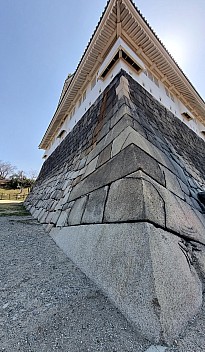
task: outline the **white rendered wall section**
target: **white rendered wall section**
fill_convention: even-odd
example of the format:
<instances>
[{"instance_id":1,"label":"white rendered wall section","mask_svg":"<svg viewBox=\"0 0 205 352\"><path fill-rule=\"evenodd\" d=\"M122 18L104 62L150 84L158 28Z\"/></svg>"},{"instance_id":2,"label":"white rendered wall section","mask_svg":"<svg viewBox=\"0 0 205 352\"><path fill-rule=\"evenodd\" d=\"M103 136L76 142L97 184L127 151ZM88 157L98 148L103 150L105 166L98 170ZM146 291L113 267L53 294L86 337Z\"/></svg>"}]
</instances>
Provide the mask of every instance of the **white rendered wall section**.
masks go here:
<instances>
[{"instance_id":1,"label":"white rendered wall section","mask_svg":"<svg viewBox=\"0 0 205 352\"><path fill-rule=\"evenodd\" d=\"M54 138L47 149L44 154L44 158L48 158L65 137L73 128L76 124L104 90L111 82L115 76L119 73L121 69L125 70L130 76L142 86L156 99L198 135L205 140L204 132L205 128L198 120L193 117L191 113L177 97L171 94L173 99L167 95L167 91L163 83L161 82L155 77L155 80L150 79L147 73L146 68L142 61L124 41L120 37L116 42L103 62L99 70L94 77L96 76L96 84L89 83L86 88L86 97L83 102L83 96L80 101L77 101L73 110L69 113L60 130ZM125 50L130 56L143 70L139 73L132 67L122 59L118 60L118 61L109 72L106 77L102 80L101 75L120 48L121 49ZM186 112L193 118L189 120L181 115ZM61 131L64 131L61 137L57 137L61 134Z\"/></svg>"}]
</instances>

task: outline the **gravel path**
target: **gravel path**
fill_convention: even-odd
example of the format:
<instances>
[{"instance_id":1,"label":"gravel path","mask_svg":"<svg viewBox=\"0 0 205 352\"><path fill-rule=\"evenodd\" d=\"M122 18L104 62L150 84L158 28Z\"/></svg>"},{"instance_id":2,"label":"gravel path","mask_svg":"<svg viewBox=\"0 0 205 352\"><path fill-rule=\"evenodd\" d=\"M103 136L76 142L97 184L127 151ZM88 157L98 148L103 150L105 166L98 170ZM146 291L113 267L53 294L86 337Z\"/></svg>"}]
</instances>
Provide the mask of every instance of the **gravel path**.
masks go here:
<instances>
[{"instance_id":1,"label":"gravel path","mask_svg":"<svg viewBox=\"0 0 205 352\"><path fill-rule=\"evenodd\" d=\"M1 252L0 275L0 352L14 352L18 351L25 352L50 352L54 351L73 352L145 352L150 345L148 341L139 336L118 310L112 305L100 291L64 254L44 231L42 227L31 216L19 217L14 216L10 217L0 217L0 244ZM205 305L203 305L202 311L189 325L184 336L176 341L176 346L167 348L165 352L205 352Z\"/></svg>"},{"instance_id":2,"label":"gravel path","mask_svg":"<svg viewBox=\"0 0 205 352\"><path fill-rule=\"evenodd\" d=\"M112 305L98 289L64 254L55 244L38 223L29 216L25 217L13 217L0 217L0 241L1 255L0 278L0 351L12 352L21 351L42 352L46 351L81 352L133 352L145 351L149 346L149 342L139 337L119 311Z\"/></svg>"}]
</instances>

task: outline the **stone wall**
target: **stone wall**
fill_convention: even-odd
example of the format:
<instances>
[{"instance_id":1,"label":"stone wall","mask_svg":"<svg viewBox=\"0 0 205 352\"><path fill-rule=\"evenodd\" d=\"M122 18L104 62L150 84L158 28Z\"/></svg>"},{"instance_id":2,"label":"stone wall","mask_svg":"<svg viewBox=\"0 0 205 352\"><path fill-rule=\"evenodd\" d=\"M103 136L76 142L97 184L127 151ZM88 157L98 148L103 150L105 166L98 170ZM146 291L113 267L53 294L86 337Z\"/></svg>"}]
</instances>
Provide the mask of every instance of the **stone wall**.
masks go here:
<instances>
[{"instance_id":1,"label":"stone wall","mask_svg":"<svg viewBox=\"0 0 205 352\"><path fill-rule=\"evenodd\" d=\"M204 159L204 142L185 125L167 110L126 73L122 71L78 123L70 133L44 164L34 188L25 203L31 214L41 222L56 242L67 254L90 278L94 280L127 317L146 337L155 342L164 341L170 343L184 329L187 323L199 310L202 300L202 285L204 274L205 217L203 204L198 200L198 192L203 191L205 170Z\"/></svg>"}]
</instances>

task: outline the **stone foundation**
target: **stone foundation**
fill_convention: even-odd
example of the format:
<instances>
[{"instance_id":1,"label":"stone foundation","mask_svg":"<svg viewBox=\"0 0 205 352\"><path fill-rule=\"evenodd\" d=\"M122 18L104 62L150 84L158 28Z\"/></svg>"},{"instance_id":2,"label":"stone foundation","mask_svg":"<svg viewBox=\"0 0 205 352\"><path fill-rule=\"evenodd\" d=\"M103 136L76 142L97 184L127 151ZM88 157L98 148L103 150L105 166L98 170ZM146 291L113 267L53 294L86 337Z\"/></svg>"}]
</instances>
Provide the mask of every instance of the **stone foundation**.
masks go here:
<instances>
[{"instance_id":1,"label":"stone foundation","mask_svg":"<svg viewBox=\"0 0 205 352\"><path fill-rule=\"evenodd\" d=\"M105 293L119 308L144 336L155 342L164 341L169 343L175 339L199 309L202 301L202 286L201 281L204 273L205 218L203 205L198 198L198 192L203 191L205 170L204 155L204 142L179 120L167 110L129 76L122 71L84 116L60 145L45 162L35 185L25 204L33 216L41 222L56 242L83 271L100 286Z\"/></svg>"},{"instance_id":2,"label":"stone foundation","mask_svg":"<svg viewBox=\"0 0 205 352\"><path fill-rule=\"evenodd\" d=\"M177 337L179 332L186 326L186 322L196 314L202 303L202 286L194 267L190 267L188 262L180 247L181 243L180 237L175 236L168 232L148 223L135 223L101 224L64 227L60 230L54 228L50 233L54 240L63 250L80 268L86 275L93 279L112 301L137 328L140 332L153 342L165 341L169 343Z\"/></svg>"}]
</instances>

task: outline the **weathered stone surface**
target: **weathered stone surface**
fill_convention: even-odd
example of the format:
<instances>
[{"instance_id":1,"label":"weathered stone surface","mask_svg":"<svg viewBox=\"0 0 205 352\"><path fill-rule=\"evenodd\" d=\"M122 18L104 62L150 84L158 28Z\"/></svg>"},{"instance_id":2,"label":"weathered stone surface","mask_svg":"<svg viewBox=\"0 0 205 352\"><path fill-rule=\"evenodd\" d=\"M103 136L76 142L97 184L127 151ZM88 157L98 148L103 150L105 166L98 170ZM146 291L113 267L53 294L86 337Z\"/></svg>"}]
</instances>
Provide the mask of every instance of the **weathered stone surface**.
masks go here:
<instances>
[{"instance_id":1,"label":"weathered stone surface","mask_svg":"<svg viewBox=\"0 0 205 352\"><path fill-rule=\"evenodd\" d=\"M140 170L127 176L127 178L132 177L139 179L141 178L153 184L153 185L157 190L164 201L165 210L166 218L166 228L171 231L188 238L205 243L205 216L178 197L164 187L163 187Z\"/></svg>"},{"instance_id":2,"label":"weathered stone surface","mask_svg":"<svg viewBox=\"0 0 205 352\"><path fill-rule=\"evenodd\" d=\"M31 215L33 215L36 209L34 206L32 206L29 211L30 211Z\"/></svg>"},{"instance_id":3,"label":"weathered stone surface","mask_svg":"<svg viewBox=\"0 0 205 352\"><path fill-rule=\"evenodd\" d=\"M146 131L143 127L138 121L139 120L135 119L135 115L133 116L132 114L133 120L133 125L132 125L135 131L136 131L145 138L147 139L147 135Z\"/></svg>"},{"instance_id":4,"label":"weathered stone surface","mask_svg":"<svg viewBox=\"0 0 205 352\"><path fill-rule=\"evenodd\" d=\"M128 75L126 75L129 81L130 86L131 98L138 112L143 112L143 118L141 119L141 123L147 124L148 127L151 118L156 126L155 134L159 136L162 139L165 135L168 142L174 147L177 152L186 162L186 164L193 165L196 171L197 169L202 176L204 180L205 169L204 158L204 141L199 137L191 130L184 123L178 119L172 113L167 111L164 107L147 92L145 94L143 87L142 87ZM150 113L145 109L144 109L139 100L142 99L145 105L149 104L152 112ZM156 110L156 113L153 111Z\"/></svg>"},{"instance_id":5,"label":"weathered stone surface","mask_svg":"<svg viewBox=\"0 0 205 352\"><path fill-rule=\"evenodd\" d=\"M121 117L121 118L118 122L109 132L100 142L96 144L95 148L89 153L87 161L88 163L92 160L97 156L98 156L100 152L104 149L125 129L126 129L127 126L132 126L132 117L128 115L125 115Z\"/></svg>"},{"instance_id":6,"label":"weathered stone surface","mask_svg":"<svg viewBox=\"0 0 205 352\"><path fill-rule=\"evenodd\" d=\"M44 212L41 216L39 220L38 218L39 222L44 223L46 222L46 219L48 215L48 211L43 210L45 211Z\"/></svg>"},{"instance_id":7,"label":"weathered stone surface","mask_svg":"<svg viewBox=\"0 0 205 352\"><path fill-rule=\"evenodd\" d=\"M61 190L58 190L54 191L54 192L52 196L52 198L54 198L56 200L60 200L63 195L63 192Z\"/></svg>"},{"instance_id":8,"label":"weathered stone surface","mask_svg":"<svg viewBox=\"0 0 205 352\"><path fill-rule=\"evenodd\" d=\"M133 129L134 128L129 126L122 132L121 132L119 136L113 141L112 148L112 156L116 155L118 153L127 146L133 143L149 154L150 154L149 149L149 142L136 131Z\"/></svg>"},{"instance_id":9,"label":"weathered stone surface","mask_svg":"<svg viewBox=\"0 0 205 352\"><path fill-rule=\"evenodd\" d=\"M159 187L159 191L164 200L165 204L166 216L166 227L169 229L174 231L182 236L189 237L202 242L205 244L205 230L202 224L196 215L191 206L162 187Z\"/></svg>"},{"instance_id":10,"label":"weathered stone surface","mask_svg":"<svg viewBox=\"0 0 205 352\"><path fill-rule=\"evenodd\" d=\"M160 336L160 324L152 306L152 301L149 296L154 296L154 281L152 277L151 259L149 255L149 246L146 245L148 240L146 235L142 236L146 227L143 223L136 226L132 224L111 225L85 225L78 227L63 228L59 233L50 234L52 237L68 256L91 278L100 286L115 303L130 319L136 323L141 332L147 331L149 338L158 340ZM144 250L142 254L141 245ZM142 289L147 286L146 290ZM129 296L133 296L132 300Z\"/></svg>"},{"instance_id":11,"label":"weathered stone surface","mask_svg":"<svg viewBox=\"0 0 205 352\"><path fill-rule=\"evenodd\" d=\"M194 252L183 251L182 238L193 248L191 241L205 243L205 220L203 210L199 205L196 195L204 186L204 142L170 113L136 82L124 72L129 82L131 100L124 96L117 100L115 89L119 83L119 76L115 78L115 84L111 84L44 164L38 180L26 202L32 214L45 224L48 232L52 228L52 236L86 274L96 281L123 312L147 337L157 341L162 338L166 341L172 340L197 311L201 301L201 289L199 281L190 259ZM204 256L195 257L202 274ZM103 221L109 224L85 225L87 223L96 223ZM104 187L110 188L108 199ZM156 224L157 229L148 223Z\"/></svg>"},{"instance_id":12,"label":"weathered stone surface","mask_svg":"<svg viewBox=\"0 0 205 352\"><path fill-rule=\"evenodd\" d=\"M187 195L191 194L190 193L190 191L186 184L179 179L179 181L182 191Z\"/></svg>"},{"instance_id":13,"label":"weathered stone surface","mask_svg":"<svg viewBox=\"0 0 205 352\"><path fill-rule=\"evenodd\" d=\"M70 192L68 191L64 196L61 201L62 206L63 205L67 203L68 201L69 196Z\"/></svg>"},{"instance_id":14,"label":"weathered stone surface","mask_svg":"<svg viewBox=\"0 0 205 352\"><path fill-rule=\"evenodd\" d=\"M193 188L197 190L198 186L194 180L192 179L194 178L188 177L187 176L187 181L191 188Z\"/></svg>"},{"instance_id":15,"label":"weathered stone surface","mask_svg":"<svg viewBox=\"0 0 205 352\"><path fill-rule=\"evenodd\" d=\"M58 201L57 202L55 207L55 211L60 210L62 210L63 206L62 201L63 203L63 198L62 198Z\"/></svg>"},{"instance_id":16,"label":"weathered stone surface","mask_svg":"<svg viewBox=\"0 0 205 352\"><path fill-rule=\"evenodd\" d=\"M119 121L124 115L130 115L131 117L131 112L132 114L130 107L126 104L125 104L121 105L121 106L111 118L111 121L110 128L113 128Z\"/></svg>"},{"instance_id":17,"label":"weathered stone surface","mask_svg":"<svg viewBox=\"0 0 205 352\"><path fill-rule=\"evenodd\" d=\"M112 157L119 153L122 150L125 143L125 142L133 130L133 128L129 126L123 130L116 139L115 138L112 144L112 154L111 152Z\"/></svg>"},{"instance_id":18,"label":"weathered stone surface","mask_svg":"<svg viewBox=\"0 0 205 352\"><path fill-rule=\"evenodd\" d=\"M181 175L183 171L180 168L180 173L178 164L176 170L175 168L170 160L165 153L164 153L154 145L147 140L146 138L136 131L133 127L129 126L121 132L113 142L112 145L112 156L114 156L115 155L128 146L132 144L136 145L152 157L162 165L170 170L176 175ZM184 173L182 178L182 175L181 177L184 181Z\"/></svg>"},{"instance_id":19,"label":"weathered stone surface","mask_svg":"<svg viewBox=\"0 0 205 352\"><path fill-rule=\"evenodd\" d=\"M68 216L68 212L66 211L62 211L60 217L58 219L56 226L59 227L65 226L67 221Z\"/></svg>"},{"instance_id":20,"label":"weathered stone surface","mask_svg":"<svg viewBox=\"0 0 205 352\"><path fill-rule=\"evenodd\" d=\"M181 166L172 159L171 161L173 165L174 169L174 173L178 176L179 179L188 186L189 186L189 184L187 180L187 176L186 178L184 171Z\"/></svg>"},{"instance_id":21,"label":"weathered stone surface","mask_svg":"<svg viewBox=\"0 0 205 352\"><path fill-rule=\"evenodd\" d=\"M53 216L54 216L55 212L54 211L50 211L50 213L49 211L47 217L45 221L46 223L50 223Z\"/></svg>"},{"instance_id":22,"label":"weathered stone surface","mask_svg":"<svg viewBox=\"0 0 205 352\"><path fill-rule=\"evenodd\" d=\"M194 211L197 217L200 221L202 224L204 228L204 237L205 235L205 213L202 213L200 212L196 209L194 209Z\"/></svg>"},{"instance_id":23,"label":"weathered stone surface","mask_svg":"<svg viewBox=\"0 0 205 352\"><path fill-rule=\"evenodd\" d=\"M127 78L126 78L123 76L121 76L119 85L118 85L116 89L116 93L118 97L118 99L126 97L129 99L129 84Z\"/></svg>"},{"instance_id":24,"label":"weathered stone surface","mask_svg":"<svg viewBox=\"0 0 205 352\"><path fill-rule=\"evenodd\" d=\"M110 120L108 120L102 127L97 137L97 142L98 142L108 134L110 129Z\"/></svg>"},{"instance_id":25,"label":"weathered stone surface","mask_svg":"<svg viewBox=\"0 0 205 352\"><path fill-rule=\"evenodd\" d=\"M106 294L137 328L147 338L156 343L162 340L169 343L174 340L185 327L187 323L197 312L200 307L202 298L202 287L194 268L190 268L186 258L179 245L180 238L169 233L152 225L144 223L133 224L129 223L116 224L85 225L63 228L58 232L54 230L50 235L67 255L93 280L101 287Z\"/></svg>"},{"instance_id":26,"label":"weathered stone surface","mask_svg":"<svg viewBox=\"0 0 205 352\"><path fill-rule=\"evenodd\" d=\"M78 167L80 169L84 168L86 164L87 157L84 157L84 158L80 160Z\"/></svg>"},{"instance_id":27,"label":"weathered stone surface","mask_svg":"<svg viewBox=\"0 0 205 352\"><path fill-rule=\"evenodd\" d=\"M50 214L49 222L55 225L57 222L60 216L61 212L62 211L58 210L56 211L52 214ZM48 217L46 220L47 222Z\"/></svg>"},{"instance_id":28,"label":"weathered stone surface","mask_svg":"<svg viewBox=\"0 0 205 352\"><path fill-rule=\"evenodd\" d=\"M127 175L137 170L141 169L149 175L159 183L164 184L164 178L162 172L159 167L158 163L146 153L139 148L133 145L130 145L119 153L109 161L105 164L100 167L94 172L72 189L69 200L73 200L83 195L110 183Z\"/></svg>"},{"instance_id":29,"label":"weathered stone surface","mask_svg":"<svg viewBox=\"0 0 205 352\"><path fill-rule=\"evenodd\" d=\"M72 188L72 185L71 184L67 186L67 187L63 192L63 197L64 197L71 192Z\"/></svg>"},{"instance_id":30,"label":"weathered stone surface","mask_svg":"<svg viewBox=\"0 0 205 352\"><path fill-rule=\"evenodd\" d=\"M166 188L179 197L183 199L185 199L184 194L185 193L183 193L178 180L176 176L171 171L166 168L160 165L162 172L164 172L166 185Z\"/></svg>"},{"instance_id":31,"label":"weathered stone surface","mask_svg":"<svg viewBox=\"0 0 205 352\"><path fill-rule=\"evenodd\" d=\"M197 265L200 277L203 279L201 280L205 280L205 247L202 245L197 244L196 248L198 249L196 250L195 250L193 255L195 260L197 263Z\"/></svg>"},{"instance_id":32,"label":"weathered stone surface","mask_svg":"<svg viewBox=\"0 0 205 352\"><path fill-rule=\"evenodd\" d=\"M76 200L70 212L68 220L68 224L71 225L76 225L81 223L81 221L85 208L85 207L87 200L87 195Z\"/></svg>"},{"instance_id":33,"label":"weathered stone surface","mask_svg":"<svg viewBox=\"0 0 205 352\"><path fill-rule=\"evenodd\" d=\"M44 164L41 174L33 191L36 194L32 201L34 208L31 207L31 212L37 214L36 209L57 210L61 210L66 208L66 204L62 199L74 186L74 193L77 185L84 186L80 181L79 175L85 172L85 163L90 163L87 167L87 175L95 178L95 171L93 176L88 174L94 170L94 159L99 155L96 167L105 166L110 157L110 145L113 141L113 155L115 154L114 149L118 143L123 143L119 149L126 148L126 145L134 144L145 151L155 160L178 177L181 183L182 191L188 195L190 187L197 191L198 185L192 177L199 178L199 174L201 170L196 170L191 163L187 163L188 159L184 136L180 133L180 136L177 135L179 128L175 128L173 121L177 124L186 129L171 113L167 114L166 109L157 102L140 86L124 73L129 82L132 101L123 96L120 100L116 100L115 90L116 86L112 85L108 88L106 94L101 96L89 111L85 114L66 139ZM197 200L186 198L186 201L192 206L200 210ZM202 148L198 148L200 143L197 143L198 152L196 153L198 162L200 157ZM96 189L105 185L105 182L97 187L87 189L88 193ZM181 152L178 147L183 139L184 147ZM177 186L174 193L180 196L180 190ZM100 134L100 130L104 130L102 138L98 138ZM49 204L51 198L59 202ZM108 182L113 182L116 178L108 179ZM102 99L104 99L103 114L102 111ZM152 178L156 180L155 176L149 171ZM97 130L97 140L93 137ZM183 150L187 158L183 159ZM126 176L120 173L118 178ZM193 132L189 130L189 134L193 136ZM123 135L126 135L126 139L122 140ZM176 143L178 150L174 151ZM29 206L29 196L26 205ZM132 91L134 86L137 91ZM147 173L147 168L142 169ZM185 132L187 138L192 142ZM173 130L170 128L172 123ZM120 74L116 81L119 80ZM165 125L169 125L169 129ZM187 173L187 169L191 174Z\"/></svg>"},{"instance_id":34,"label":"weathered stone surface","mask_svg":"<svg viewBox=\"0 0 205 352\"><path fill-rule=\"evenodd\" d=\"M191 203L190 205L196 209L201 212L204 210L205 210L205 206L204 208L203 206L198 200L197 201L195 197L192 197L193 192L191 192L191 194L190 199Z\"/></svg>"},{"instance_id":35,"label":"weathered stone surface","mask_svg":"<svg viewBox=\"0 0 205 352\"><path fill-rule=\"evenodd\" d=\"M44 208L41 208L37 218L40 223L41 221L41 220L45 214L45 212Z\"/></svg>"},{"instance_id":36,"label":"weathered stone surface","mask_svg":"<svg viewBox=\"0 0 205 352\"><path fill-rule=\"evenodd\" d=\"M150 231L150 247L153 269L153 274L155 281L156 294L158 301L158 307L160 316L160 320L163 327L163 334L166 342L170 342L173 341L180 331L185 328L187 323L198 311L202 303L202 286L198 276L193 266L191 267L185 255L179 246L180 238L169 233L152 227Z\"/></svg>"},{"instance_id":37,"label":"weathered stone surface","mask_svg":"<svg viewBox=\"0 0 205 352\"><path fill-rule=\"evenodd\" d=\"M98 167L102 165L106 162L111 158L111 154L112 144L109 144L99 155L97 166Z\"/></svg>"},{"instance_id":38,"label":"weathered stone surface","mask_svg":"<svg viewBox=\"0 0 205 352\"><path fill-rule=\"evenodd\" d=\"M54 211L56 209L58 202L59 201L55 201L55 200L50 203L49 211Z\"/></svg>"},{"instance_id":39,"label":"weathered stone surface","mask_svg":"<svg viewBox=\"0 0 205 352\"><path fill-rule=\"evenodd\" d=\"M38 217L42 209L36 209L33 214L34 219L35 218L39 218Z\"/></svg>"},{"instance_id":40,"label":"weathered stone surface","mask_svg":"<svg viewBox=\"0 0 205 352\"><path fill-rule=\"evenodd\" d=\"M113 127L107 135L106 138L106 145L110 144L120 133L126 129L126 127L131 126L132 126L133 122L132 124L133 119L130 115L126 114L121 117L121 118Z\"/></svg>"},{"instance_id":41,"label":"weathered stone surface","mask_svg":"<svg viewBox=\"0 0 205 352\"><path fill-rule=\"evenodd\" d=\"M88 176L90 174L96 169L98 158L98 156L89 163L83 176L84 178Z\"/></svg>"},{"instance_id":42,"label":"weathered stone surface","mask_svg":"<svg viewBox=\"0 0 205 352\"><path fill-rule=\"evenodd\" d=\"M166 228L188 238L205 243L205 216L195 208L191 207L191 206L164 187L163 187L140 170L127 176L128 177L134 177L138 179L142 178L153 184L157 190L164 201L165 210L166 218Z\"/></svg>"},{"instance_id":43,"label":"weathered stone surface","mask_svg":"<svg viewBox=\"0 0 205 352\"><path fill-rule=\"evenodd\" d=\"M162 198L152 184L142 179L138 179L126 178L117 181L111 184L105 209L104 222L113 222L140 221L150 221L165 227L165 221L164 202Z\"/></svg>"},{"instance_id":44,"label":"weathered stone surface","mask_svg":"<svg viewBox=\"0 0 205 352\"><path fill-rule=\"evenodd\" d=\"M89 194L88 199L84 213L82 220L82 223L101 223L103 219L104 209L105 205L105 201L107 196L108 187L103 187Z\"/></svg>"}]
</instances>

